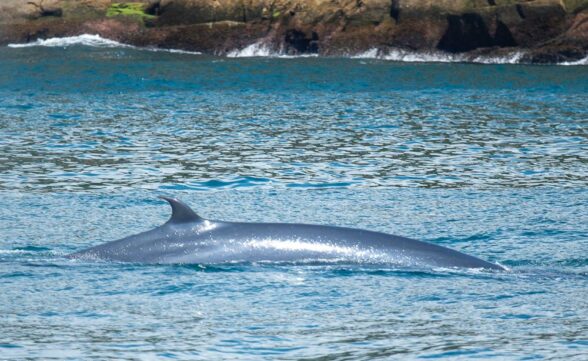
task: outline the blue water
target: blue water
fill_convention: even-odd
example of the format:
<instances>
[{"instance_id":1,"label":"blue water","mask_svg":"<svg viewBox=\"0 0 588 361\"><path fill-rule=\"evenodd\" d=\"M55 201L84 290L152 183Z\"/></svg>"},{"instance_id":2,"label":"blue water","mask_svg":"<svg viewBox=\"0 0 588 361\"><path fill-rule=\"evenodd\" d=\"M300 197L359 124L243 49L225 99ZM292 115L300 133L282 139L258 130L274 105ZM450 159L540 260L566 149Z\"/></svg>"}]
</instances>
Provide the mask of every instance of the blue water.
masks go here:
<instances>
[{"instance_id":1,"label":"blue water","mask_svg":"<svg viewBox=\"0 0 588 361\"><path fill-rule=\"evenodd\" d=\"M588 359L588 66L548 66L400 63L378 60L309 58L295 59L234 59L152 52L128 48L0 48L0 359L372 360L377 359ZM371 229L412 237L449 247L510 267L510 272L420 269L349 262L322 263L155 266L72 261L62 257L70 252L159 226L169 217L169 207L155 197L162 194L178 196L207 218L240 221L275 221L329 224Z\"/></svg>"}]
</instances>

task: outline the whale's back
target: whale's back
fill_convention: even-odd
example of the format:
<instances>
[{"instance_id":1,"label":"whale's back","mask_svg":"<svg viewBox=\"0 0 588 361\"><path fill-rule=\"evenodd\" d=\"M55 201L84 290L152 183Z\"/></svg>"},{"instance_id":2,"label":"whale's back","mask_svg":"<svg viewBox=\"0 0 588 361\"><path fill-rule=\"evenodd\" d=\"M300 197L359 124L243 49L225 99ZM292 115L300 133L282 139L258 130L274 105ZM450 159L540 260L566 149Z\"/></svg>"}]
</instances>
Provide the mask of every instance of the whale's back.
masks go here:
<instances>
[{"instance_id":1,"label":"whale's back","mask_svg":"<svg viewBox=\"0 0 588 361\"><path fill-rule=\"evenodd\" d=\"M69 257L76 258L119 261L125 262L173 264L214 264L232 262L269 262L334 261L369 263L387 263L406 266L419 266L504 269L499 266L442 246L385 233L345 227L288 223L251 223L212 221L201 218L186 205L174 199L165 198L172 206L173 214L169 221L163 225L152 230L84 250Z\"/></svg>"}]
</instances>

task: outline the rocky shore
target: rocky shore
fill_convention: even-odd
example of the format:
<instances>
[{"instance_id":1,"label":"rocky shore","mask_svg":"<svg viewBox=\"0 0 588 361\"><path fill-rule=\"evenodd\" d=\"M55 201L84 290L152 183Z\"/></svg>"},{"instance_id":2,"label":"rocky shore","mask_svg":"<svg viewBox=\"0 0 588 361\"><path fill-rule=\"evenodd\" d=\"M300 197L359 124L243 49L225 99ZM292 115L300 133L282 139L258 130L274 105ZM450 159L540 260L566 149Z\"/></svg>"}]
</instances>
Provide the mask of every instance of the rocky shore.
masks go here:
<instances>
[{"instance_id":1,"label":"rocky shore","mask_svg":"<svg viewBox=\"0 0 588 361\"><path fill-rule=\"evenodd\" d=\"M393 51L458 54L464 59L486 56L500 57L517 52L521 62L542 63L570 62L586 58L588 54L588 0L308 0L146 0L140 1L100 0L4 0L0 4L0 45L30 42L40 39L78 35L87 33L133 45L180 49L222 55L257 44L277 53L295 55L316 53L327 56L348 56L372 50L382 53Z\"/></svg>"}]
</instances>

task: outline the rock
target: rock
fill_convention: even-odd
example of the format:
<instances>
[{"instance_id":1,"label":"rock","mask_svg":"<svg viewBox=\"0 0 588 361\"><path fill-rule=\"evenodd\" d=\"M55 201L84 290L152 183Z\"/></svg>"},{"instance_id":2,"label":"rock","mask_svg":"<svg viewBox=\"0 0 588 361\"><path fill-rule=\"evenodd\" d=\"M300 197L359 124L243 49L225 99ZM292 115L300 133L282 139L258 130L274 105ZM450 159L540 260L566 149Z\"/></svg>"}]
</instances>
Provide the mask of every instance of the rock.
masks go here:
<instances>
[{"instance_id":1,"label":"rock","mask_svg":"<svg viewBox=\"0 0 588 361\"><path fill-rule=\"evenodd\" d=\"M586 58L588 51L588 9L579 12L575 15L568 29L562 34L550 40L545 42L540 46L530 49L523 60L527 62L538 63L571 62Z\"/></svg>"},{"instance_id":2,"label":"rock","mask_svg":"<svg viewBox=\"0 0 588 361\"><path fill-rule=\"evenodd\" d=\"M35 1L29 1L28 0L26 4L30 7L28 13L30 17L34 19L49 16L60 17L64 14L62 8L58 6L58 0L37 0Z\"/></svg>"},{"instance_id":3,"label":"rock","mask_svg":"<svg viewBox=\"0 0 588 361\"><path fill-rule=\"evenodd\" d=\"M288 54L318 53L324 55L349 55L373 49L383 50L396 48L415 51L442 51L465 54L501 55L506 51L520 50L527 53L525 60L535 62L552 62L586 56L588 45L588 0L136 0L132 1L116 0L1 0L0 5L0 44L11 42L32 41L39 37L62 36L86 33L97 33L105 37L133 44L196 50L214 54L221 54L256 43L263 42L269 47Z\"/></svg>"},{"instance_id":4,"label":"rock","mask_svg":"<svg viewBox=\"0 0 588 361\"><path fill-rule=\"evenodd\" d=\"M157 9L159 14L157 24L160 26L185 25L225 21L247 22L262 19L265 2L258 0L245 1L225 0L186 0L182 1L172 0L162 0L150 6L153 10Z\"/></svg>"},{"instance_id":5,"label":"rock","mask_svg":"<svg viewBox=\"0 0 588 361\"><path fill-rule=\"evenodd\" d=\"M562 5L558 2L549 3L541 2L530 2L513 5L519 18L511 23L505 20L504 22L509 28L517 44L524 47L533 47L540 43L553 38L564 32L569 25L569 17L566 13Z\"/></svg>"},{"instance_id":6,"label":"rock","mask_svg":"<svg viewBox=\"0 0 588 361\"><path fill-rule=\"evenodd\" d=\"M562 36L565 40L565 41L573 43L579 46L583 45L588 47L588 6L586 9L576 14L573 19L570 26Z\"/></svg>"}]
</instances>

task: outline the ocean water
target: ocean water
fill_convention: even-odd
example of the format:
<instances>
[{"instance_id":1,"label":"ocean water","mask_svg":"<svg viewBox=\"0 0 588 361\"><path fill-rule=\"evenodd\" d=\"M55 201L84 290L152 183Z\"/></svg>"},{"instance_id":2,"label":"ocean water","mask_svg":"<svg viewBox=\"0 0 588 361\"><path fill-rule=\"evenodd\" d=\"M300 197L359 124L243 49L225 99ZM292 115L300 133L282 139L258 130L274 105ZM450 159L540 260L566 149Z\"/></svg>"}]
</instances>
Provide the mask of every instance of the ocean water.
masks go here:
<instances>
[{"instance_id":1,"label":"ocean water","mask_svg":"<svg viewBox=\"0 0 588 361\"><path fill-rule=\"evenodd\" d=\"M587 360L588 347L588 67L395 62L383 59L301 58L229 58L148 50L103 43L85 45L72 43L0 48L0 359L201 360L553 359ZM204 217L235 221L302 222L366 228L411 237L449 247L507 266L507 272L414 268L355 262L353 258L333 263L317 262L162 266L73 261L63 255L158 226L170 216L168 207L157 195L178 196Z\"/></svg>"}]
</instances>

